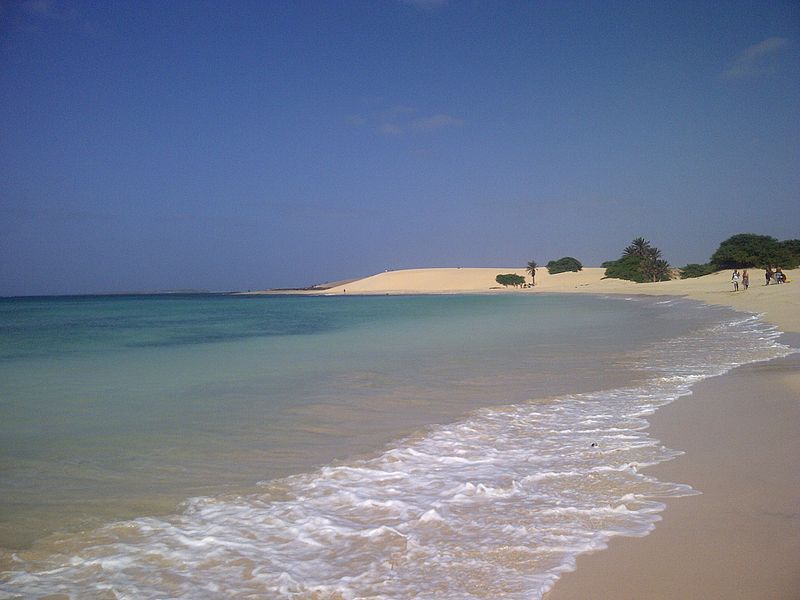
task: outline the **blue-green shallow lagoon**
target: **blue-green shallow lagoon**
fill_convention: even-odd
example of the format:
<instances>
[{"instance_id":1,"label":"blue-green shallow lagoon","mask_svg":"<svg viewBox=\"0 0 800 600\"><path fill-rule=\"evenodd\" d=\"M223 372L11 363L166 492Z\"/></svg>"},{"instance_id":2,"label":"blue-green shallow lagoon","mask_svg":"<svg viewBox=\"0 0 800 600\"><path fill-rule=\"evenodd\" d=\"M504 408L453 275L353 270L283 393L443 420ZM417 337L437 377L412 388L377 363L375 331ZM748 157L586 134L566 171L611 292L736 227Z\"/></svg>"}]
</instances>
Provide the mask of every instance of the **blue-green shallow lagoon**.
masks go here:
<instances>
[{"instance_id":1,"label":"blue-green shallow lagoon","mask_svg":"<svg viewBox=\"0 0 800 600\"><path fill-rule=\"evenodd\" d=\"M710 320L705 311L676 314L657 302L554 295L361 297L179 295L0 299L0 546L20 548L49 533L90 528L109 521L172 512L188 497L249 490L256 483L377 449L394 438L431 423L451 421L477 407L508 404L560 394L612 388L643 376L635 363L638 351L658 340L677 337Z\"/></svg>"}]
</instances>

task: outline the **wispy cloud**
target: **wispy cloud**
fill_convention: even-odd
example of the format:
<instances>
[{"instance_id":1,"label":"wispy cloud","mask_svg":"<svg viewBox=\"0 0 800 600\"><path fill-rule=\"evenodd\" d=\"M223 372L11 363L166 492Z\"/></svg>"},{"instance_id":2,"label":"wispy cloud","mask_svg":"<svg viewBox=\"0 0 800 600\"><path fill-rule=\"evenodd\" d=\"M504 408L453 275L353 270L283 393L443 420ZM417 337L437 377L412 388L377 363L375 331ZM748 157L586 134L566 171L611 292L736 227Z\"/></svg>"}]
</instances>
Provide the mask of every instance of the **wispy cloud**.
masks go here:
<instances>
[{"instance_id":1,"label":"wispy cloud","mask_svg":"<svg viewBox=\"0 0 800 600\"><path fill-rule=\"evenodd\" d=\"M403 128L395 123L391 123L387 122L379 125L378 130L382 133L386 135L399 135L403 133Z\"/></svg>"},{"instance_id":2,"label":"wispy cloud","mask_svg":"<svg viewBox=\"0 0 800 600\"><path fill-rule=\"evenodd\" d=\"M753 45L741 52L721 74L720 78L730 80L747 78L775 71L774 57L789 45L789 39L780 37L771 37Z\"/></svg>"},{"instance_id":3,"label":"wispy cloud","mask_svg":"<svg viewBox=\"0 0 800 600\"><path fill-rule=\"evenodd\" d=\"M463 125L463 121L462 120L447 114L438 114L428 117L415 119L412 123L412 128L419 130L434 130L449 127L457 127Z\"/></svg>"},{"instance_id":4,"label":"wispy cloud","mask_svg":"<svg viewBox=\"0 0 800 600\"><path fill-rule=\"evenodd\" d=\"M389 136L398 136L413 132L433 131L451 127L458 127L463 125L463 120L449 114L441 113L430 115L420 115L418 110L413 107L405 105L397 105L382 109L378 109L366 114L356 114L346 117L347 123L354 127L366 127L378 133Z\"/></svg>"}]
</instances>

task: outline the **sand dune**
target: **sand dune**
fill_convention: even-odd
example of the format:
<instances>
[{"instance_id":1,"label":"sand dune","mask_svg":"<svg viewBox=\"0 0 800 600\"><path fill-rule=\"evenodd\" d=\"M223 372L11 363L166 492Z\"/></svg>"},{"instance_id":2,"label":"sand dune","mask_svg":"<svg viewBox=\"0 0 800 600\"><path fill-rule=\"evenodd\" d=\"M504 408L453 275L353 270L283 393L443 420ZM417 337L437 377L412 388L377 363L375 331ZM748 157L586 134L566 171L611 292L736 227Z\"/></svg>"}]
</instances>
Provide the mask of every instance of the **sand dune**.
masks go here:
<instances>
[{"instance_id":1,"label":"sand dune","mask_svg":"<svg viewBox=\"0 0 800 600\"><path fill-rule=\"evenodd\" d=\"M625 292L638 287L636 283L619 280L603 280L605 268L585 268L580 272L572 272L550 275L544 267L537 270L535 288L505 288L497 283L495 279L498 274L512 273L525 277L527 282L531 283L531 278L524 268L512 267L497 267L495 268L432 268L389 271L351 282L344 286L333 287L325 291L332 294L354 293L363 294L434 293L522 292L520 293L582 291L582 288L592 287L593 292L598 293L613 289Z\"/></svg>"}]
</instances>

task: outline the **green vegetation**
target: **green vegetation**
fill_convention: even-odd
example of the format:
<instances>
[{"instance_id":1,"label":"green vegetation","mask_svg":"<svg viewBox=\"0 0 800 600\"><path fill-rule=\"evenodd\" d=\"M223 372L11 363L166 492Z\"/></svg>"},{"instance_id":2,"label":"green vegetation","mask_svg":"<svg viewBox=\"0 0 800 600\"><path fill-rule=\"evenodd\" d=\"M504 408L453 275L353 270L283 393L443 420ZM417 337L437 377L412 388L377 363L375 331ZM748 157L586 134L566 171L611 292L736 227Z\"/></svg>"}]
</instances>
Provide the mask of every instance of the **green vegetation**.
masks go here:
<instances>
[{"instance_id":1,"label":"green vegetation","mask_svg":"<svg viewBox=\"0 0 800 600\"><path fill-rule=\"evenodd\" d=\"M527 263L526 271L531 275L532 281L531 285L535 287L535 276L538 265L535 261L532 260Z\"/></svg>"},{"instance_id":2,"label":"green vegetation","mask_svg":"<svg viewBox=\"0 0 800 600\"><path fill-rule=\"evenodd\" d=\"M680 269L680 275L681 279L700 277L706 275L713 273L717 270L713 264L709 263L701 264L691 263Z\"/></svg>"},{"instance_id":3,"label":"green vegetation","mask_svg":"<svg viewBox=\"0 0 800 600\"><path fill-rule=\"evenodd\" d=\"M576 259L572 257L564 257L557 260L552 260L547 263L547 267L549 274L555 274L565 272L577 272L582 270L582 264Z\"/></svg>"},{"instance_id":4,"label":"green vegetation","mask_svg":"<svg viewBox=\"0 0 800 600\"><path fill-rule=\"evenodd\" d=\"M711 258L709 263L701 264L689 264L681 269L681 278L700 277L723 269L740 268L765 268L769 266L788 268L796 268L800 263L800 240L796 239L780 241L770 236L745 233L735 235L722 242Z\"/></svg>"},{"instance_id":5,"label":"green vegetation","mask_svg":"<svg viewBox=\"0 0 800 600\"><path fill-rule=\"evenodd\" d=\"M790 257L796 264L800 265L800 239L792 239L780 242L780 245L789 253Z\"/></svg>"},{"instance_id":6,"label":"green vegetation","mask_svg":"<svg viewBox=\"0 0 800 600\"><path fill-rule=\"evenodd\" d=\"M777 266L785 268L796 268L800 262L800 256L797 251L800 241L796 240L789 240L782 242L771 236L744 233L735 235L722 242L717 250L711 257L711 261L717 269L739 268Z\"/></svg>"},{"instance_id":7,"label":"green vegetation","mask_svg":"<svg viewBox=\"0 0 800 600\"><path fill-rule=\"evenodd\" d=\"M771 236L745 233L732 236L721 243L708 262L703 264L691 263L678 270L682 279L704 276L724 269L780 267L787 269L793 269L800 266L800 238L780 241ZM669 280L673 272L669 264L661 258L661 252L642 237L637 237L624 249L622 257L618 260L605 262L601 265L606 268L605 277L622 279L640 282L648 282ZM569 257L548 263L548 270L553 274L551 267L570 258Z\"/></svg>"},{"instance_id":8,"label":"green vegetation","mask_svg":"<svg viewBox=\"0 0 800 600\"><path fill-rule=\"evenodd\" d=\"M606 268L605 274L605 278L612 278L628 280L643 283L649 280L641 268L641 258L634 256L627 256L614 261L608 261L601 264Z\"/></svg>"},{"instance_id":9,"label":"green vegetation","mask_svg":"<svg viewBox=\"0 0 800 600\"><path fill-rule=\"evenodd\" d=\"M660 250L651 245L649 241L642 237L637 237L624 249L622 257L618 260L605 262L602 266L606 268L605 277L629 280L641 283L648 282L665 281L671 279L671 268L668 262L662 258Z\"/></svg>"},{"instance_id":10,"label":"green vegetation","mask_svg":"<svg viewBox=\"0 0 800 600\"><path fill-rule=\"evenodd\" d=\"M508 286L511 285L515 286L519 286L525 283L525 277L515 274L500 274L496 276L496 282L504 286Z\"/></svg>"}]
</instances>

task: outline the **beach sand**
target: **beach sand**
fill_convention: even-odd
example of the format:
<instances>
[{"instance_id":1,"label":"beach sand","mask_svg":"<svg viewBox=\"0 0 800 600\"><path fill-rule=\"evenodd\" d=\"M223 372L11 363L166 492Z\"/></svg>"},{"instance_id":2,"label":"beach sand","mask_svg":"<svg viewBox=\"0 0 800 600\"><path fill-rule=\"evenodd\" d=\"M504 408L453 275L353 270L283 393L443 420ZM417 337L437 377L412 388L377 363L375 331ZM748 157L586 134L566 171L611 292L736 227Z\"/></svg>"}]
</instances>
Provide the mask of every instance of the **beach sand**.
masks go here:
<instances>
[{"instance_id":1,"label":"beach sand","mask_svg":"<svg viewBox=\"0 0 800 600\"><path fill-rule=\"evenodd\" d=\"M607 550L579 556L576 571L565 575L548 595L546 600L751 599L795 599L800 598L800 458L800 353L783 359L748 365L696 385L692 395L679 399L650 418L652 435L669 447L686 452L683 456L648 470L660 479L691 484L701 495L668 500L662 520L651 534L643 538L613 538ZM494 279L498 273L526 274L519 268L393 270L326 290L330 294L469 293L567 293L675 295L756 313L791 335L783 337L793 348L800 345L800 269L786 271L790 284L764 286L763 270L751 270L751 289L733 292L729 270L694 279L643 284L603 278L603 268L585 268L582 272L549 275L544 267L538 270L534 289L499 289Z\"/></svg>"}]
</instances>

